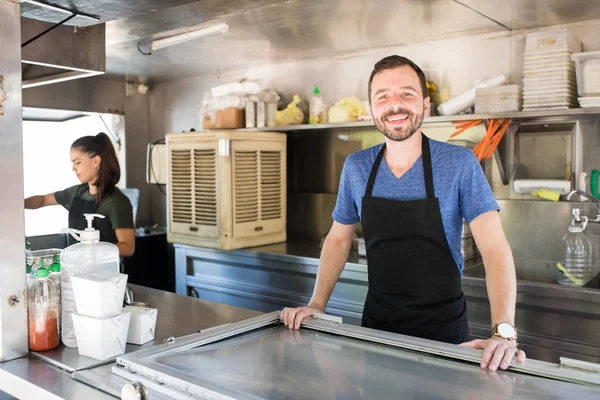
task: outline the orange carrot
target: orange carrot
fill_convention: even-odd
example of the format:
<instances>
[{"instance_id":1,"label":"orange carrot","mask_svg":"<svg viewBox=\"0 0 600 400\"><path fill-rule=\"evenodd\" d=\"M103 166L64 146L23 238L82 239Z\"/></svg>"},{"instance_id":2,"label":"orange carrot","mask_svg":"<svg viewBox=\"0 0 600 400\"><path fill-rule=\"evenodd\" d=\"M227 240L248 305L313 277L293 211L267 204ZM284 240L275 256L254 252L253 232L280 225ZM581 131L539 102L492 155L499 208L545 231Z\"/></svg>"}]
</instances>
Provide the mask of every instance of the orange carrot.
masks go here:
<instances>
[{"instance_id":1,"label":"orange carrot","mask_svg":"<svg viewBox=\"0 0 600 400\"><path fill-rule=\"evenodd\" d=\"M454 121L453 124L457 126L457 130L453 132L450 136L450 138L456 137L457 136L465 131L470 128L478 125L483 121L479 120L470 120L472 121L468 121L458 124L457 122L459 121Z\"/></svg>"},{"instance_id":2,"label":"orange carrot","mask_svg":"<svg viewBox=\"0 0 600 400\"><path fill-rule=\"evenodd\" d=\"M497 148L500 142L507 130L512 121L511 119L504 119L499 122L498 126L490 143L490 147L483 153L483 158L488 159L492 156L494 152Z\"/></svg>"}]
</instances>

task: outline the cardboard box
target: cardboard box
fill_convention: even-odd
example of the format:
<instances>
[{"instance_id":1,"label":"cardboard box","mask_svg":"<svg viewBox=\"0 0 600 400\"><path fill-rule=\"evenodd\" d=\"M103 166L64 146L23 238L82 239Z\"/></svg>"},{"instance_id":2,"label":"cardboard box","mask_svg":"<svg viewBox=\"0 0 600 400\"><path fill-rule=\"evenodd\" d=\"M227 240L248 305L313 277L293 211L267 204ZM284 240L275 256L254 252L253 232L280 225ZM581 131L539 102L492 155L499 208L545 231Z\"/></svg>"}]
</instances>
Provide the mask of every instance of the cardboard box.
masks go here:
<instances>
[{"instance_id":1,"label":"cardboard box","mask_svg":"<svg viewBox=\"0 0 600 400\"><path fill-rule=\"evenodd\" d=\"M131 317L129 329L127 337L127 343L142 345L154 339L158 309L127 306L122 311L131 313Z\"/></svg>"},{"instance_id":2,"label":"cardboard box","mask_svg":"<svg viewBox=\"0 0 600 400\"><path fill-rule=\"evenodd\" d=\"M74 298L76 306L77 314L97 318L107 318L118 315L122 312L123 302L128 276L124 274L110 272L100 271L96 273L82 273L71 277Z\"/></svg>"},{"instance_id":3,"label":"cardboard box","mask_svg":"<svg viewBox=\"0 0 600 400\"><path fill-rule=\"evenodd\" d=\"M216 119L214 123L209 118L205 117L203 121L203 129L231 129L244 128L246 123L245 118L245 109L229 108L228 109L222 110L217 113Z\"/></svg>"},{"instance_id":4,"label":"cardboard box","mask_svg":"<svg viewBox=\"0 0 600 400\"><path fill-rule=\"evenodd\" d=\"M77 341L79 354L99 360L105 360L120 355L124 354L131 315L129 311L110 318L100 319L74 314L72 314L73 324Z\"/></svg>"}]
</instances>

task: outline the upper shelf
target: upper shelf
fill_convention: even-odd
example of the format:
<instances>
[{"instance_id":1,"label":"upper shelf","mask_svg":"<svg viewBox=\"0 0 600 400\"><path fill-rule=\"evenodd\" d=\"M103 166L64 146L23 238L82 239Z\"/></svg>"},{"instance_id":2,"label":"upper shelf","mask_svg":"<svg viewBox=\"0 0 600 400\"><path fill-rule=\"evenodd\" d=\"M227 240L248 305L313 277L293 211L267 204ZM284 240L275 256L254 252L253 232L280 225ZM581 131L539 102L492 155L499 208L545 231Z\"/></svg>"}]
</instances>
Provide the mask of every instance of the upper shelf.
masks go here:
<instances>
[{"instance_id":1,"label":"upper shelf","mask_svg":"<svg viewBox=\"0 0 600 400\"><path fill-rule=\"evenodd\" d=\"M424 119L423 124L427 124L450 123L456 121L483 119L510 118L514 120L520 120L548 118L589 118L600 117L600 108L587 109L579 108L574 109L562 110L547 110L490 114L470 114L447 116L442 116L428 117ZM282 132L305 131L316 130L339 129L375 128L374 124L370 121L365 122L352 122L332 124L309 124L255 128L244 128L238 130L245 131L273 131Z\"/></svg>"}]
</instances>

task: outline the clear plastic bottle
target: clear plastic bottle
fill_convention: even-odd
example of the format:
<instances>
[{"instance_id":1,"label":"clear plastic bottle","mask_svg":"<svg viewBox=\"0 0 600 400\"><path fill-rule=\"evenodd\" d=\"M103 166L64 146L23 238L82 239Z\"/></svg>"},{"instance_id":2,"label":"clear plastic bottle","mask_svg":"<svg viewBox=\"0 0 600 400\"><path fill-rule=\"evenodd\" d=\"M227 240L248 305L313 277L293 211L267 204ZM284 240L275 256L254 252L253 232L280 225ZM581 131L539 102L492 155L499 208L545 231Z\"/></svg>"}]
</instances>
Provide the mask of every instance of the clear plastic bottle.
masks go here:
<instances>
[{"instance_id":1,"label":"clear plastic bottle","mask_svg":"<svg viewBox=\"0 0 600 400\"><path fill-rule=\"evenodd\" d=\"M60 294L60 282L61 284L60 272L61 268L60 265L58 252L53 255L53 261L48 267L48 269L50 273L50 278L55 280L56 283Z\"/></svg>"},{"instance_id":2,"label":"clear plastic bottle","mask_svg":"<svg viewBox=\"0 0 600 400\"><path fill-rule=\"evenodd\" d=\"M29 345L31 351L45 351L53 349L58 346L60 341L59 321L59 307L60 301L55 283L53 279L49 279L49 270L43 267L36 269L35 275L28 290Z\"/></svg>"},{"instance_id":3,"label":"clear plastic bottle","mask_svg":"<svg viewBox=\"0 0 600 400\"><path fill-rule=\"evenodd\" d=\"M26 239L26 249L25 253L26 259L26 286L28 289L33 278L33 272L32 274L33 266L33 260L34 260L33 256L31 252L31 246L30 242Z\"/></svg>"},{"instance_id":4,"label":"clear plastic bottle","mask_svg":"<svg viewBox=\"0 0 600 400\"><path fill-rule=\"evenodd\" d=\"M28 260L26 263L26 285L28 289L33 279L32 269L32 265L31 265Z\"/></svg>"},{"instance_id":5,"label":"clear plastic bottle","mask_svg":"<svg viewBox=\"0 0 600 400\"><path fill-rule=\"evenodd\" d=\"M56 286L59 299L59 315L61 315L62 306L61 287L61 280L59 256L57 252L53 256L53 262L48 266L49 274L49 278L53 280ZM62 324L59 317L59 330L61 330Z\"/></svg>"},{"instance_id":6,"label":"clear plastic bottle","mask_svg":"<svg viewBox=\"0 0 600 400\"><path fill-rule=\"evenodd\" d=\"M62 317L61 319L62 341L67 347L76 348L77 344L71 314L77 311L70 277L84 272L91 273L98 271L119 272L120 259L118 247L111 243L99 241L99 232L92 227L92 222L94 217L105 218L98 214L84 214L87 220L88 226L83 232L72 229L64 229L63 232L67 232L81 242L68 247L60 253L61 277Z\"/></svg>"},{"instance_id":7,"label":"clear plastic bottle","mask_svg":"<svg viewBox=\"0 0 600 400\"><path fill-rule=\"evenodd\" d=\"M569 232L563 238L565 246L565 269L571 276L571 278L563 274L559 277L559 284L571 286L582 286L592 278L592 248L591 243L584 232L587 225L587 217L581 216L582 222L578 224L574 218L569 227Z\"/></svg>"}]
</instances>

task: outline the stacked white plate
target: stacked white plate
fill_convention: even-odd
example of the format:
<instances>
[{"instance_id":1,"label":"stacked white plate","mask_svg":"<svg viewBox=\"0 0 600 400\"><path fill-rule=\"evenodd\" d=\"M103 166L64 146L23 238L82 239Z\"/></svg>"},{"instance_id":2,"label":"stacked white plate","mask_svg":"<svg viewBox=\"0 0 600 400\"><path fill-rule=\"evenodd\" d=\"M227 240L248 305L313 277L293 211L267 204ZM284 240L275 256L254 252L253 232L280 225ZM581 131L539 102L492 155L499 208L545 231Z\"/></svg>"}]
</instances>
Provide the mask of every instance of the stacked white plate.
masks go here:
<instances>
[{"instance_id":1,"label":"stacked white plate","mask_svg":"<svg viewBox=\"0 0 600 400\"><path fill-rule=\"evenodd\" d=\"M590 52L586 52L573 54L571 57L575 63L577 80L578 95L580 96L578 99L579 103L582 108L595 108L600 107L600 51L594 51Z\"/></svg>"},{"instance_id":2,"label":"stacked white plate","mask_svg":"<svg viewBox=\"0 0 600 400\"><path fill-rule=\"evenodd\" d=\"M599 108L600 106L600 96L587 96L583 97L579 97L578 99L579 103L582 108Z\"/></svg>"},{"instance_id":3,"label":"stacked white plate","mask_svg":"<svg viewBox=\"0 0 600 400\"><path fill-rule=\"evenodd\" d=\"M478 250L472 235L469 225L463 220L462 244L461 252L465 261L474 258L478 254Z\"/></svg>"},{"instance_id":4,"label":"stacked white plate","mask_svg":"<svg viewBox=\"0 0 600 400\"><path fill-rule=\"evenodd\" d=\"M571 53L581 51L581 42L566 29L553 31L538 32L527 35L523 66L523 110L528 111L546 109L564 109L576 107L577 90L574 65L571 59Z\"/></svg>"}]
</instances>

